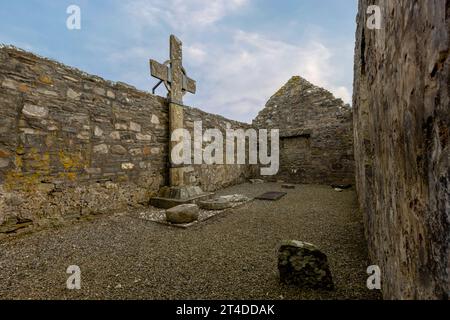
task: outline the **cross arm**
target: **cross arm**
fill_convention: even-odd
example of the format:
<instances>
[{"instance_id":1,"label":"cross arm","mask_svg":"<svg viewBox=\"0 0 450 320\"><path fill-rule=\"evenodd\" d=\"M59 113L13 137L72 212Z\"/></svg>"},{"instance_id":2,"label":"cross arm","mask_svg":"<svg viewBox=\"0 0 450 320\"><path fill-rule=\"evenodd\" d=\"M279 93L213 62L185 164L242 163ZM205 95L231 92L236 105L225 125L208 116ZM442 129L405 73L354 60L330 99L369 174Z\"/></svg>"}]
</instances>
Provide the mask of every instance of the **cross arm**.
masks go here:
<instances>
[{"instance_id":1,"label":"cross arm","mask_svg":"<svg viewBox=\"0 0 450 320\"><path fill-rule=\"evenodd\" d=\"M152 59L151 58L150 63L151 75L156 78L165 82L169 84L171 83L170 69L167 65L163 64L160 63ZM196 90L196 81L190 78L183 74L183 77L182 90L190 93L195 94Z\"/></svg>"}]
</instances>

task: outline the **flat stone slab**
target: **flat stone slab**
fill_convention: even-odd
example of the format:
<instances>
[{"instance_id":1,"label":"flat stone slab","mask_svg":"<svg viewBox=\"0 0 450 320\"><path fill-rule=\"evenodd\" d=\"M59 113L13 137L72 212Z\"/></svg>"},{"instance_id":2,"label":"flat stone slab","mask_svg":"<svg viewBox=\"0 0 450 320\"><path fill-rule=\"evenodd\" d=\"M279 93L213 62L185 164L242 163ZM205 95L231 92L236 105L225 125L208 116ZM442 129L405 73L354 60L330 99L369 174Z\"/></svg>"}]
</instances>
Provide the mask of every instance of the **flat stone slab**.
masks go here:
<instances>
[{"instance_id":1,"label":"flat stone slab","mask_svg":"<svg viewBox=\"0 0 450 320\"><path fill-rule=\"evenodd\" d=\"M352 188L352 185L350 184L332 184L331 187L335 189L340 189L344 190Z\"/></svg>"},{"instance_id":2,"label":"flat stone slab","mask_svg":"<svg viewBox=\"0 0 450 320\"><path fill-rule=\"evenodd\" d=\"M260 200L277 201L287 195L287 193L283 192L267 192L255 198L255 199Z\"/></svg>"},{"instance_id":3,"label":"flat stone slab","mask_svg":"<svg viewBox=\"0 0 450 320\"><path fill-rule=\"evenodd\" d=\"M181 228L185 229L195 225L202 222L206 221L214 217L228 212L239 207L243 206L253 200L243 195L234 194L236 195L223 196L216 199L223 201L224 200L230 203L232 205L230 207L220 210L208 210L200 208L199 211L197 220L189 223L178 224L170 223L166 218L166 210L160 208L154 207L149 207L147 210L136 213L137 217L141 219L173 227Z\"/></svg>"},{"instance_id":4,"label":"flat stone slab","mask_svg":"<svg viewBox=\"0 0 450 320\"><path fill-rule=\"evenodd\" d=\"M204 193L202 194L194 197L183 199L166 198L162 197L155 197L150 199L150 205L157 208L165 209L169 209L176 206L184 204L194 204L199 202L203 200L206 200L214 196L214 193Z\"/></svg>"},{"instance_id":5,"label":"flat stone slab","mask_svg":"<svg viewBox=\"0 0 450 320\"><path fill-rule=\"evenodd\" d=\"M235 194L233 195L228 195L219 197L219 199L221 199L234 203L240 203L247 202L251 200L252 199L244 195L239 194Z\"/></svg>"},{"instance_id":6,"label":"flat stone slab","mask_svg":"<svg viewBox=\"0 0 450 320\"><path fill-rule=\"evenodd\" d=\"M326 255L315 246L312 244L305 242L293 240L285 241L281 244L278 255L278 266L281 282L290 285L296 285L303 288L333 290L334 286L331 273Z\"/></svg>"}]
</instances>

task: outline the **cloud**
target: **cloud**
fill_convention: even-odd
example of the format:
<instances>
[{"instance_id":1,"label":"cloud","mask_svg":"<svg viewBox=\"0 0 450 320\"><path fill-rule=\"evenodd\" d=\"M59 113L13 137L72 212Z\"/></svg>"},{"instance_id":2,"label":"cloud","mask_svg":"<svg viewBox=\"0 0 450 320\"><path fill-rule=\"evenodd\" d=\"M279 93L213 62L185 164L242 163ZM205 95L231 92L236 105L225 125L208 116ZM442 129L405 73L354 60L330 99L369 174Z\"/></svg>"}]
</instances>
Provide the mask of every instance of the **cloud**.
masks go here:
<instances>
[{"instance_id":1,"label":"cloud","mask_svg":"<svg viewBox=\"0 0 450 320\"><path fill-rule=\"evenodd\" d=\"M338 72L334 67L336 58L330 49L317 39L313 39L304 44L293 44L268 38L256 33L251 33L238 30L232 36L231 45L223 46L211 43L202 46L201 61L192 61L197 73L202 75L198 95L194 100L199 106L208 111L222 114L249 122L264 105L268 98L290 79L294 75L300 75L314 84L328 89L337 97L341 98L347 103L351 101L351 97L349 89L343 86L336 85L334 81Z\"/></svg>"},{"instance_id":2,"label":"cloud","mask_svg":"<svg viewBox=\"0 0 450 320\"><path fill-rule=\"evenodd\" d=\"M151 1L145 0L139 0L131 2L125 2L125 10L132 15L135 21L142 24L150 25L164 24L169 26L174 30L178 31L188 28L196 28L209 26L219 21L226 16L237 11L247 4L248 0L155 0Z\"/></svg>"},{"instance_id":3,"label":"cloud","mask_svg":"<svg viewBox=\"0 0 450 320\"><path fill-rule=\"evenodd\" d=\"M159 28L174 30L181 38L183 42L184 64L189 75L197 81L197 95L186 95L185 103L213 113L217 113L233 119L250 122L264 106L269 97L295 75L299 75L316 85L323 87L347 103L351 103L351 89L347 83L341 83L351 76L351 70L348 76L342 68L341 58L345 55L353 55L352 48L346 43L331 46L318 35L313 34L303 37L301 42L279 38L274 34L269 35L237 29L234 25L223 24L215 29L211 27L229 15L237 14L238 10L250 4L250 0L217 0L213 1L193 0L137 0L122 3L122 9L126 10L130 20L139 26L139 45L118 53L111 54L108 59L114 64L123 67L122 79L135 85L140 88L149 88L153 83L146 72L142 72L142 66L146 66L149 58L162 53L159 57L162 63L167 57L167 47L156 49L154 40L148 40L150 31L154 39L160 39ZM161 90L159 94L166 95Z\"/></svg>"}]
</instances>

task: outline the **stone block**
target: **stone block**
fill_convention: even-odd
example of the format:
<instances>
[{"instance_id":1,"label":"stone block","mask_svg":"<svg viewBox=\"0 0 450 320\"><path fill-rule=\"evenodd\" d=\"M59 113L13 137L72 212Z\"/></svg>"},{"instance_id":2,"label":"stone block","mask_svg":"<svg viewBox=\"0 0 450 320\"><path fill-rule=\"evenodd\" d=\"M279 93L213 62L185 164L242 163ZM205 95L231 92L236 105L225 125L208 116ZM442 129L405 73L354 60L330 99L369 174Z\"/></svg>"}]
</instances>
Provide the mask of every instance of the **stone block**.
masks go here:
<instances>
[{"instance_id":1,"label":"stone block","mask_svg":"<svg viewBox=\"0 0 450 320\"><path fill-rule=\"evenodd\" d=\"M110 149L111 153L119 155L123 155L127 154L127 149L120 145L112 145Z\"/></svg>"},{"instance_id":2,"label":"stone block","mask_svg":"<svg viewBox=\"0 0 450 320\"><path fill-rule=\"evenodd\" d=\"M331 272L328 263L327 256L312 244L294 240L289 241L286 241L281 244L278 255L278 266L281 282L285 284L298 286L302 288L314 289L334 290L334 285Z\"/></svg>"},{"instance_id":3,"label":"stone block","mask_svg":"<svg viewBox=\"0 0 450 320\"><path fill-rule=\"evenodd\" d=\"M133 170L135 167L136 166L132 163L122 163L121 166L122 169L125 170Z\"/></svg>"},{"instance_id":4,"label":"stone block","mask_svg":"<svg viewBox=\"0 0 450 320\"><path fill-rule=\"evenodd\" d=\"M103 130L101 129L97 126L95 126L94 131L94 135L97 137L102 137L103 135Z\"/></svg>"},{"instance_id":5,"label":"stone block","mask_svg":"<svg viewBox=\"0 0 450 320\"><path fill-rule=\"evenodd\" d=\"M22 110L22 113L26 116L36 118L44 118L48 116L48 108L31 104L25 104Z\"/></svg>"},{"instance_id":6,"label":"stone block","mask_svg":"<svg viewBox=\"0 0 450 320\"><path fill-rule=\"evenodd\" d=\"M140 141L150 141L152 140L152 136L149 134L145 134L137 133L136 135L136 139Z\"/></svg>"},{"instance_id":7,"label":"stone block","mask_svg":"<svg viewBox=\"0 0 450 320\"><path fill-rule=\"evenodd\" d=\"M151 119L151 123L153 124L157 124L156 125L160 124L159 118L155 115L152 115Z\"/></svg>"},{"instance_id":8,"label":"stone block","mask_svg":"<svg viewBox=\"0 0 450 320\"><path fill-rule=\"evenodd\" d=\"M81 93L79 93L70 88L67 91L67 96L69 99L78 100L80 99L81 95Z\"/></svg>"},{"instance_id":9,"label":"stone block","mask_svg":"<svg viewBox=\"0 0 450 320\"><path fill-rule=\"evenodd\" d=\"M195 204L183 204L170 209L166 210L166 220L171 223L176 224L184 224L191 223L198 220L199 212L199 207Z\"/></svg>"},{"instance_id":10,"label":"stone block","mask_svg":"<svg viewBox=\"0 0 450 320\"><path fill-rule=\"evenodd\" d=\"M119 140L121 139L120 132L116 131L112 131L114 132L111 132L109 136L111 136L109 137L115 140Z\"/></svg>"},{"instance_id":11,"label":"stone block","mask_svg":"<svg viewBox=\"0 0 450 320\"><path fill-rule=\"evenodd\" d=\"M130 126L129 126L131 131L137 132L141 132L141 125L138 124L134 122L130 122Z\"/></svg>"},{"instance_id":12,"label":"stone block","mask_svg":"<svg viewBox=\"0 0 450 320\"><path fill-rule=\"evenodd\" d=\"M108 146L109 145L103 144L99 144L101 145L97 145L93 147L93 152L95 153L104 154L108 154L109 151Z\"/></svg>"}]
</instances>

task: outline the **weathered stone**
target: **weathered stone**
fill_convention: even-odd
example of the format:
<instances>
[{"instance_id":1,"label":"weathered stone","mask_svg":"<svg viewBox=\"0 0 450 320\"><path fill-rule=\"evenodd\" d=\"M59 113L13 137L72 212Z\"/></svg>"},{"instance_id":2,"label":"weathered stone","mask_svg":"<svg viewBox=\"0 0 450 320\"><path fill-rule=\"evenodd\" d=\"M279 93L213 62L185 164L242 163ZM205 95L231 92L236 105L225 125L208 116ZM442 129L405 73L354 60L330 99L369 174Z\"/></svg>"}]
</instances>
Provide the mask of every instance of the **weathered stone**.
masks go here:
<instances>
[{"instance_id":1,"label":"weathered stone","mask_svg":"<svg viewBox=\"0 0 450 320\"><path fill-rule=\"evenodd\" d=\"M63 78L70 81L75 82L80 82L78 80L72 77L65 75L64 74Z\"/></svg>"},{"instance_id":2,"label":"weathered stone","mask_svg":"<svg viewBox=\"0 0 450 320\"><path fill-rule=\"evenodd\" d=\"M44 193L50 193L55 190L55 185L51 183L39 183L36 187L37 190Z\"/></svg>"},{"instance_id":3,"label":"weathered stone","mask_svg":"<svg viewBox=\"0 0 450 320\"><path fill-rule=\"evenodd\" d=\"M194 204L183 204L170 209L166 210L166 218L168 222L175 224L184 224L191 223L198 220L199 212L199 207Z\"/></svg>"},{"instance_id":4,"label":"weathered stone","mask_svg":"<svg viewBox=\"0 0 450 320\"><path fill-rule=\"evenodd\" d=\"M219 199L222 199L229 202L236 203L247 202L251 200L251 199L244 195L239 194L236 194L232 195L220 196Z\"/></svg>"},{"instance_id":5,"label":"weathered stone","mask_svg":"<svg viewBox=\"0 0 450 320\"><path fill-rule=\"evenodd\" d=\"M119 140L121 139L120 132L116 131L114 131L110 133L110 137L115 140Z\"/></svg>"},{"instance_id":6,"label":"weathered stone","mask_svg":"<svg viewBox=\"0 0 450 320\"><path fill-rule=\"evenodd\" d=\"M97 87L93 89L93 92L98 95L104 96L106 92L104 88L101 88Z\"/></svg>"},{"instance_id":7,"label":"weathered stone","mask_svg":"<svg viewBox=\"0 0 450 320\"><path fill-rule=\"evenodd\" d=\"M44 95L55 97L59 96L58 95L58 93L54 91L47 90L40 88L36 90L38 91L38 92Z\"/></svg>"},{"instance_id":8,"label":"weathered stone","mask_svg":"<svg viewBox=\"0 0 450 320\"><path fill-rule=\"evenodd\" d=\"M18 86L18 84L17 82L10 79L5 79L7 80L2 81L2 87L8 88L9 89L16 90Z\"/></svg>"},{"instance_id":9,"label":"weathered stone","mask_svg":"<svg viewBox=\"0 0 450 320\"><path fill-rule=\"evenodd\" d=\"M77 138L81 140L90 140L90 132L86 131L83 131L78 134L77 133Z\"/></svg>"},{"instance_id":10,"label":"weathered stone","mask_svg":"<svg viewBox=\"0 0 450 320\"><path fill-rule=\"evenodd\" d=\"M124 170L133 170L135 167L136 166L132 163L122 163L121 168Z\"/></svg>"},{"instance_id":11,"label":"weathered stone","mask_svg":"<svg viewBox=\"0 0 450 320\"><path fill-rule=\"evenodd\" d=\"M99 144L101 145L97 145L93 147L93 152L96 153L103 154L107 154L109 151L108 146L105 144Z\"/></svg>"},{"instance_id":12,"label":"weathered stone","mask_svg":"<svg viewBox=\"0 0 450 320\"><path fill-rule=\"evenodd\" d=\"M10 162L9 159L1 158L0 159L0 168L4 168L9 166Z\"/></svg>"},{"instance_id":13,"label":"weathered stone","mask_svg":"<svg viewBox=\"0 0 450 320\"><path fill-rule=\"evenodd\" d=\"M10 152L2 149L0 149L0 158L6 158L10 156L11 154Z\"/></svg>"},{"instance_id":14,"label":"weathered stone","mask_svg":"<svg viewBox=\"0 0 450 320\"><path fill-rule=\"evenodd\" d=\"M130 126L129 126L131 131L137 132L141 132L141 125L138 124L134 122L130 122Z\"/></svg>"},{"instance_id":15,"label":"weathered stone","mask_svg":"<svg viewBox=\"0 0 450 320\"><path fill-rule=\"evenodd\" d=\"M70 88L67 91L67 97L70 99L79 100L81 96L81 93L79 93Z\"/></svg>"},{"instance_id":16,"label":"weathered stone","mask_svg":"<svg viewBox=\"0 0 450 320\"><path fill-rule=\"evenodd\" d=\"M25 104L22 110L22 112L25 116L39 118L44 118L48 116L48 108L40 106L29 104Z\"/></svg>"},{"instance_id":17,"label":"weathered stone","mask_svg":"<svg viewBox=\"0 0 450 320\"><path fill-rule=\"evenodd\" d=\"M279 250L278 257L278 267L280 275L280 279L282 283L290 285L296 285L303 288L334 290L334 284L326 255L313 245L305 242L292 240L283 242Z\"/></svg>"},{"instance_id":18,"label":"weathered stone","mask_svg":"<svg viewBox=\"0 0 450 320\"><path fill-rule=\"evenodd\" d=\"M265 181L261 179L250 179L249 181L253 184L261 184L265 183Z\"/></svg>"},{"instance_id":19,"label":"weathered stone","mask_svg":"<svg viewBox=\"0 0 450 320\"><path fill-rule=\"evenodd\" d=\"M108 98L115 99L115 97L116 97L114 92L110 90L108 90L106 94Z\"/></svg>"},{"instance_id":20,"label":"weathered stone","mask_svg":"<svg viewBox=\"0 0 450 320\"><path fill-rule=\"evenodd\" d=\"M119 185L115 183L109 181L105 183L105 188L110 190L119 189Z\"/></svg>"},{"instance_id":21,"label":"weathered stone","mask_svg":"<svg viewBox=\"0 0 450 320\"><path fill-rule=\"evenodd\" d=\"M138 148L133 148L135 149L130 149L129 152L132 156L137 156L142 155L142 149Z\"/></svg>"},{"instance_id":22,"label":"weathered stone","mask_svg":"<svg viewBox=\"0 0 450 320\"><path fill-rule=\"evenodd\" d=\"M95 126L94 131L94 135L97 137L102 137L103 135L103 130L101 129L97 126ZM120 136L119 137L120 139Z\"/></svg>"},{"instance_id":23,"label":"weathered stone","mask_svg":"<svg viewBox=\"0 0 450 320\"><path fill-rule=\"evenodd\" d=\"M150 141L152 140L152 136L149 134L145 134L137 133L136 135L136 139L140 141Z\"/></svg>"},{"instance_id":24,"label":"weathered stone","mask_svg":"<svg viewBox=\"0 0 450 320\"><path fill-rule=\"evenodd\" d=\"M450 127L450 34L449 1L443 0L410 2L406 1L382 1L382 30L367 29L366 10L374 1L360 0L355 55L354 99L355 153L358 198L364 217L371 261L382 269L382 291L385 299L447 299L450 288L450 221L449 214L450 192L450 173L449 169Z\"/></svg>"},{"instance_id":25,"label":"weathered stone","mask_svg":"<svg viewBox=\"0 0 450 320\"><path fill-rule=\"evenodd\" d=\"M85 168L85 171L89 174L101 174L102 171L101 168Z\"/></svg>"},{"instance_id":26,"label":"weathered stone","mask_svg":"<svg viewBox=\"0 0 450 320\"><path fill-rule=\"evenodd\" d=\"M151 119L151 123L154 124L158 124L156 125L160 124L159 118L155 115L152 115Z\"/></svg>"},{"instance_id":27,"label":"weathered stone","mask_svg":"<svg viewBox=\"0 0 450 320\"><path fill-rule=\"evenodd\" d=\"M295 189L296 187L295 185L291 184L283 184L281 187L284 189Z\"/></svg>"},{"instance_id":28,"label":"weathered stone","mask_svg":"<svg viewBox=\"0 0 450 320\"><path fill-rule=\"evenodd\" d=\"M111 153L120 155L124 155L127 154L127 149L120 145L112 145L110 149Z\"/></svg>"},{"instance_id":29,"label":"weathered stone","mask_svg":"<svg viewBox=\"0 0 450 320\"><path fill-rule=\"evenodd\" d=\"M53 84L53 81L49 76L45 75L41 75L38 80L42 83L44 84L51 85Z\"/></svg>"},{"instance_id":30,"label":"weathered stone","mask_svg":"<svg viewBox=\"0 0 450 320\"><path fill-rule=\"evenodd\" d=\"M115 125L115 129L118 130L128 130L128 125L124 123L116 123Z\"/></svg>"}]
</instances>

